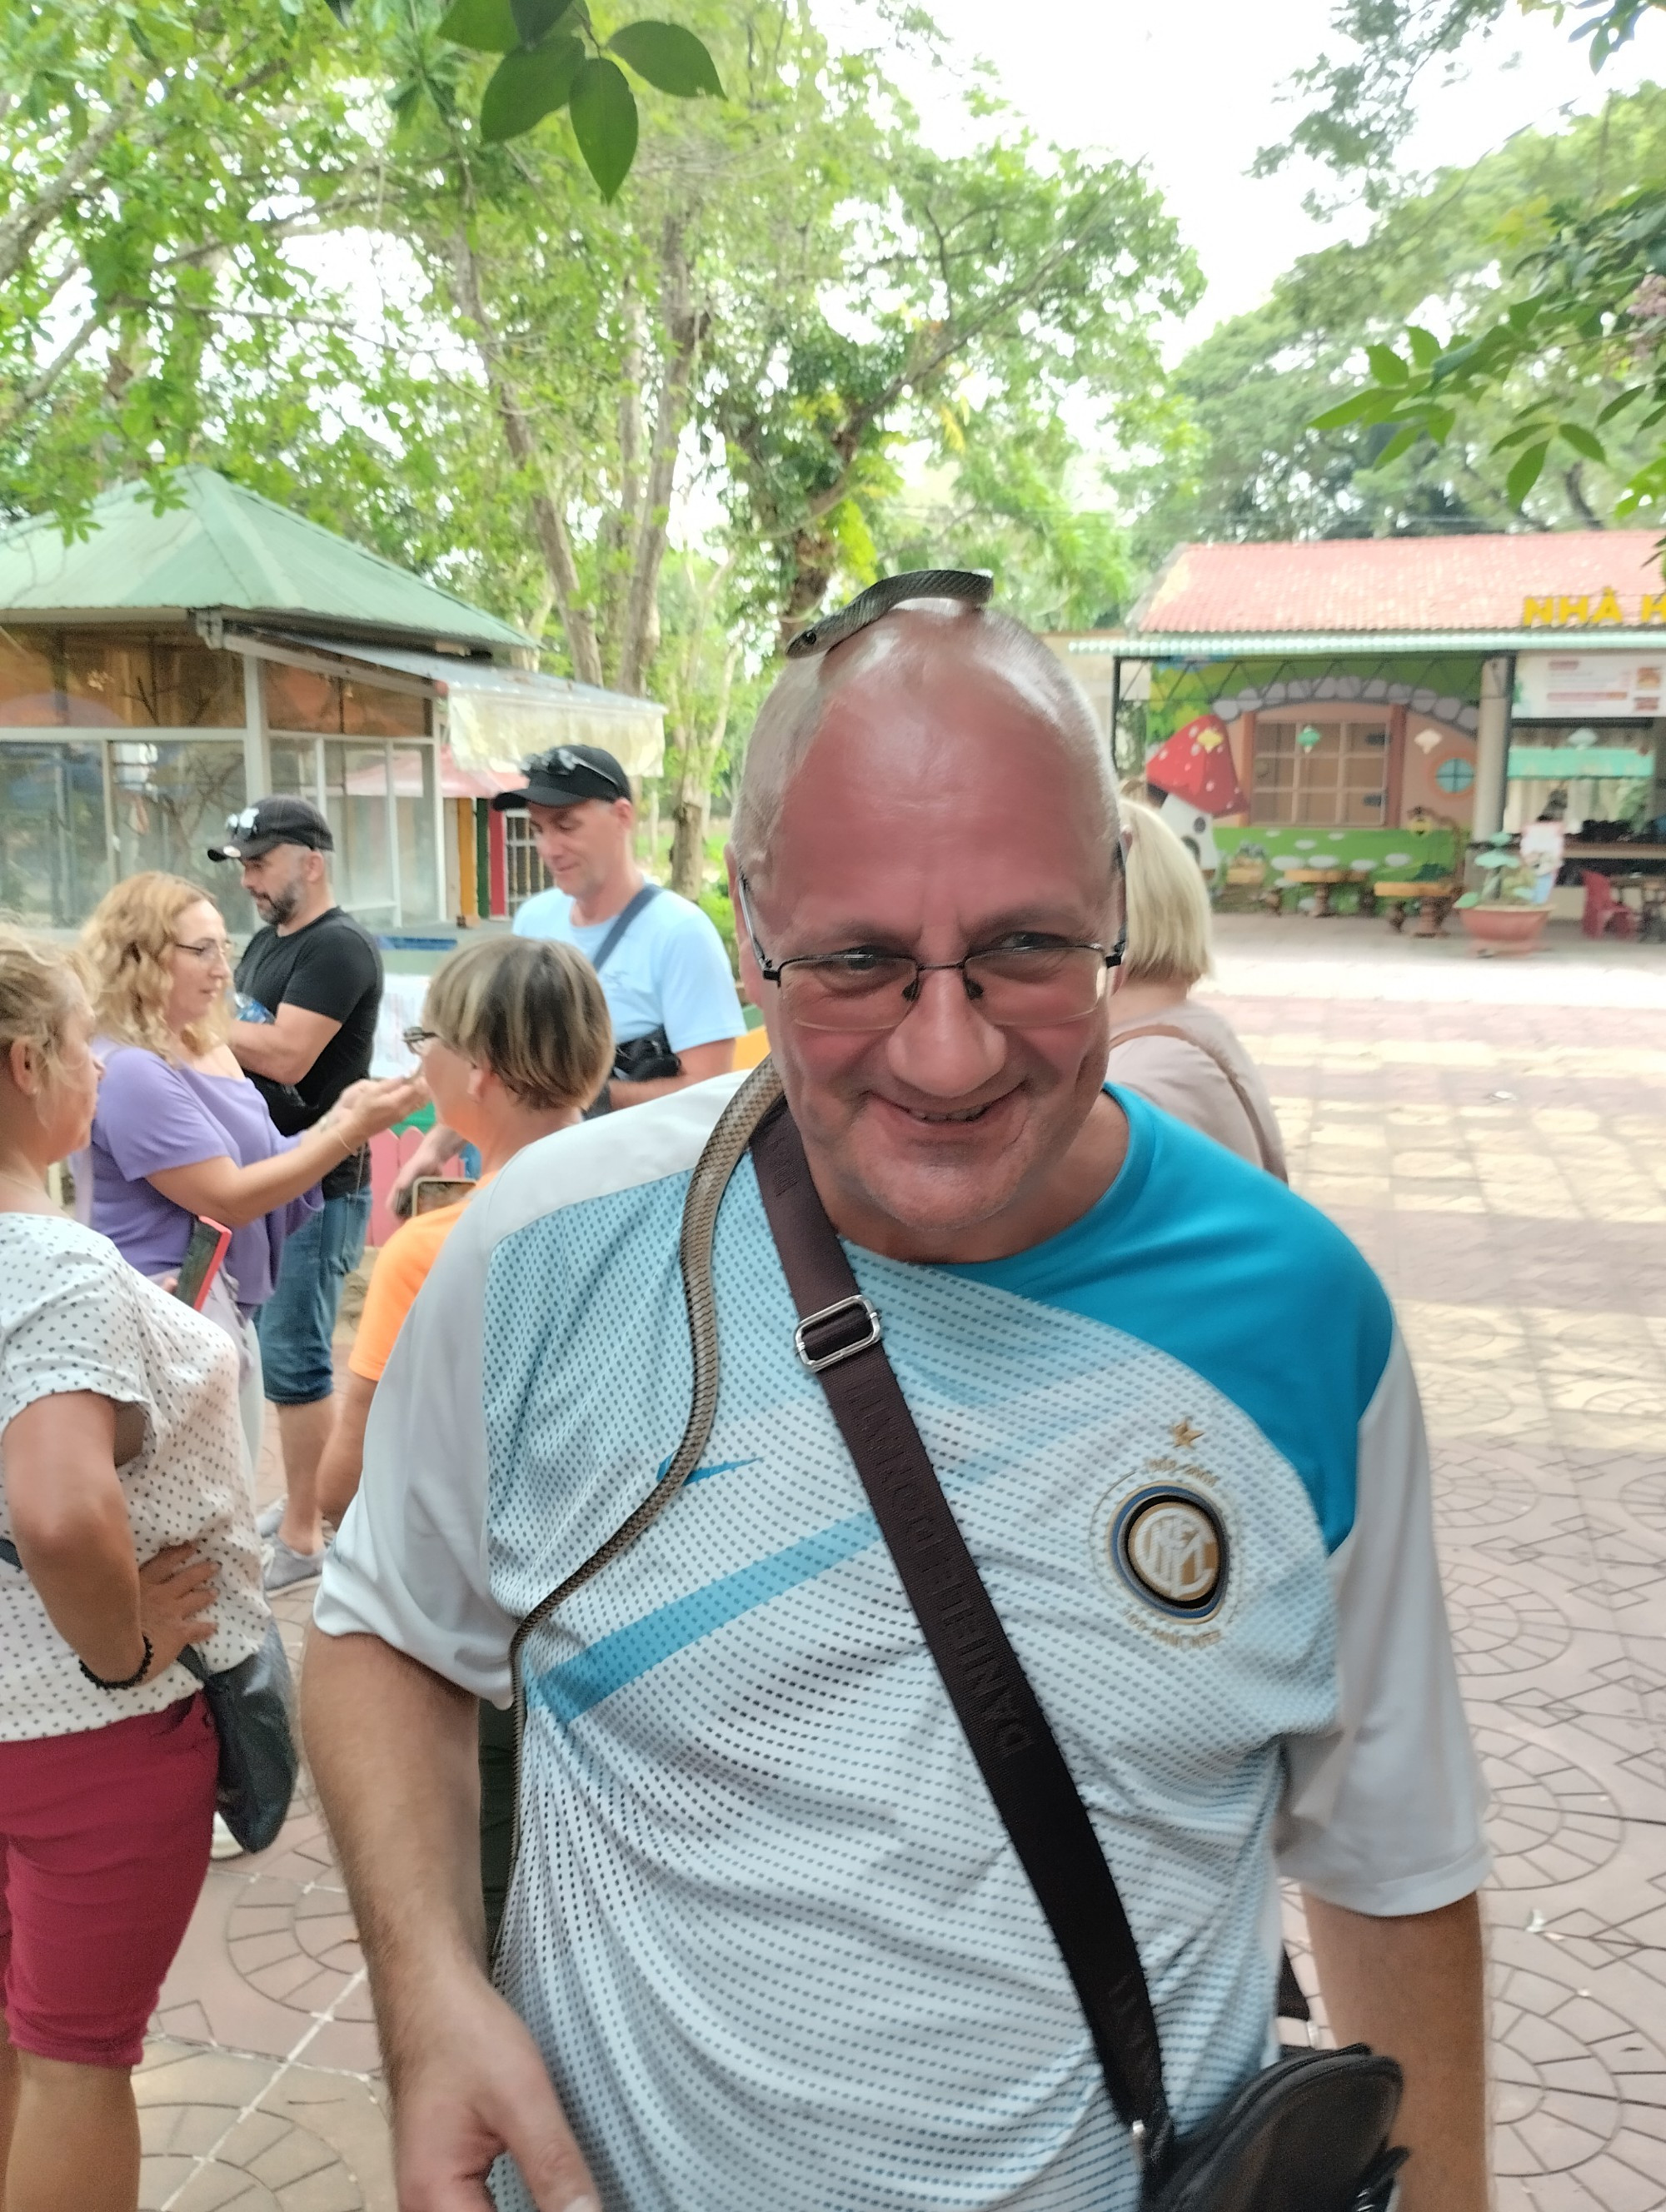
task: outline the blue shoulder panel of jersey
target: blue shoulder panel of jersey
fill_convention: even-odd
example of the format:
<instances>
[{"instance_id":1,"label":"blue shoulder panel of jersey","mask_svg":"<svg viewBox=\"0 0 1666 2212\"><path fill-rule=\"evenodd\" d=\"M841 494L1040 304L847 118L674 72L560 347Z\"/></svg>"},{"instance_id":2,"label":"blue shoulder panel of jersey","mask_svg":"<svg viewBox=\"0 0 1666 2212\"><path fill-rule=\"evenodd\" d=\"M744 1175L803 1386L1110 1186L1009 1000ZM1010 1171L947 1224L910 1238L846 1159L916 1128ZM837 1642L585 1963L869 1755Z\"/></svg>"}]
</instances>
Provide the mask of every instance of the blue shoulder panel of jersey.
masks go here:
<instances>
[{"instance_id":1,"label":"blue shoulder panel of jersey","mask_svg":"<svg viewBox=\"0 0 1666 2212\"><path fill-rule=\"evenodd\" d=\"M1097 1321L1167 1352L1231 1399L1257 1425L1303 1480L1332 1552L1353 1526L1359 1424L1375 1393L1390 1353L1394 1320L1385 1291L1364 1259L1335 1224L1271 1176L1126 1090L1112 1091L1129 1121L1128 1151L1122 1170L1105 1197L1066 1231L1037 1247L998 1261L956 1265L950 1272Z\"/></svg>"}]
</instances>

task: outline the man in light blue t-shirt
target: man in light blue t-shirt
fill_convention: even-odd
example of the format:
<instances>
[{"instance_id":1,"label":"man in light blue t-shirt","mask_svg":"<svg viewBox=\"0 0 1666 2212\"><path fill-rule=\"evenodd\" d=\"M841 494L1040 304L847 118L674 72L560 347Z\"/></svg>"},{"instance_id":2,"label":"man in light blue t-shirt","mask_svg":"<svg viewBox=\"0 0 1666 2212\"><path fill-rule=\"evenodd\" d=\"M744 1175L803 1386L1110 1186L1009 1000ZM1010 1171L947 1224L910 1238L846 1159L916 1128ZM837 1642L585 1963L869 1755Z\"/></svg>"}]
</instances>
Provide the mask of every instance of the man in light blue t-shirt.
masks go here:
<instances>
[{"instance_id":1,"label":"man in light blue t-shirt","mask_svg":"<svg viewBox=\"0 0 1666 2212\"><path fill-rule=\"evenodd\" d=\"M614 1070L591 1114L633 1106L729 1072L745 1024L723 943L709 918L687 899L648 882L634 858L635 811L624 769L613 755L599 747L575 745L555 748L528 763L526 787L496 796L495 808L528 813L536 848L556 885L526 900L514 917L515 934L570 943L597 966L618 1048ZM395 1202L419 1176L439 1174L461 1143L455 1132L438 1125L403 1168L395 1186Z\"/></svg>"}]
</instances>

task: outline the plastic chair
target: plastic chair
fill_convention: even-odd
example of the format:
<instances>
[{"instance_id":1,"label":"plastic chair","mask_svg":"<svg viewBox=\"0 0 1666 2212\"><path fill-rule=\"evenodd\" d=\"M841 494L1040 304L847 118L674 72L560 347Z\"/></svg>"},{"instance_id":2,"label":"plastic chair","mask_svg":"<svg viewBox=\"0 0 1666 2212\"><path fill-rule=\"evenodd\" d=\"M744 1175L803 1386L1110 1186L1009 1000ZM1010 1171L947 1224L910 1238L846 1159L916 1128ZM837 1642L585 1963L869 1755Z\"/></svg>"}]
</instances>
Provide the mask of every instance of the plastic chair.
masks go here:
<instances>
[{"instance_id":1,"label":"plastic chair","mask_svg":"<svg viewBox=\"0 0 1666 2212\"><path fill-rule=\"evenodd\" d=\"M1584 935L1596 939L1609 934L1629 940L1639 934L1639 918L1614 890L1608 878L1597 871L1580 871L1585 895L1582 924Z\"/></svg>"}]
</instances>

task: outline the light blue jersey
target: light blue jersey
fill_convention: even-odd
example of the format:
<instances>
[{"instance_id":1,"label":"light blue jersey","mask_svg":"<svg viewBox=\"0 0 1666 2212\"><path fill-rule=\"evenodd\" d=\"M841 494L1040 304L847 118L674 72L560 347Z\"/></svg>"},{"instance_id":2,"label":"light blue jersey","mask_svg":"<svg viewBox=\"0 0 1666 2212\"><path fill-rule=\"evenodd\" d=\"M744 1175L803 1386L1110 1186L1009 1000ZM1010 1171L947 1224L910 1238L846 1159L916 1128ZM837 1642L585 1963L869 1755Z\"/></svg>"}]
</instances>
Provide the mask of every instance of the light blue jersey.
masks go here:
<instances>
[{"instance_id":1,"label":"light blue jersey","mask_svg":"<svg viewBox=\"0 0 1666 2212\"><path fill-rule=\"evenodd\" d=\"M793 1354L793 1309L747 1161L725 1196L714 1249L722 1385L702 1462L664 1514L527 1640L522 1850L500 1945L501 1984L534 2033L611 2212L1133 2212L1139 2185L1061 1962L961 1735L819 1387ZM1468 1893L1484 1869L1477 1788L1441 1612L1415 1393L1381 1286L1341 1233L1286 1188L1128 1094L1128 1154L1106 1198L1064 1234L1010 1261L944 1268L850 1254L928 1451L1093 1818L1140 1946L1180 2124L1194 2125L1269 2055L1278 1950L1275 1865L1360 1911L1421 1911ZM677 1240L689 1170L734 1082L724 1079L531 1148L468 1211L411 1312L372 1413L364 1486L325 1570L319 1626L375 1632L463 1686L504 1701L513 1626L594 1552L649 1490L684 1429L691 1372ZM497 2203L531 2212L519 2177L499 2170Z\"/></svg>"},{"instance_id":2,"label":"light blue jersey","mask_svg":"<svg viewBox=\"0 0 1666 2212\"><path fill-rule=\"evenodd\" d=\"M623 1043L663 1028L672 1052L741 1036L745 1026L723 943L709 917L690 902L663 888L635 917L599 974L617 1039ZM591 926L575 926L568 895L553 889L528 898L518 910L513 925L514 934L569 943L593 962L617 917Z\"/></svg>"}]
</instances>

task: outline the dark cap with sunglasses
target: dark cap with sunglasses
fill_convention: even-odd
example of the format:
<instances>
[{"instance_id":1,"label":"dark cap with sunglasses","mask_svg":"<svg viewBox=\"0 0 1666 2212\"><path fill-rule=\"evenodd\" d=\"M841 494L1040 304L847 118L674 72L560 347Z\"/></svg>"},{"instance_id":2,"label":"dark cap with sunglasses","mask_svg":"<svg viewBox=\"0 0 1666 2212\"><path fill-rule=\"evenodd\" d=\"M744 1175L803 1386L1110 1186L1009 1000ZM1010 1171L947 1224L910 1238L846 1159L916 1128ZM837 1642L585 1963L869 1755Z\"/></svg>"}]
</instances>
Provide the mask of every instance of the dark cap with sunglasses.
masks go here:
<instances>
[{"instance_id":1,"label":"dark cap with sunglasses","mask_svg":"<svg viewBox=\"0 0 1666 2212\"><path fill-rule=\"evenodd\" d=\"M329 822L315 805L299 796L280 794L266 797L227 818L227 842L208 849L208 856L214 861L246 862L258 859L281 844L288 843L322 852L334 851L334 838Z\"/></svg>"},{"instance_id":2,"label":"dark cap with sunglasses","mask_svg":"<svg viewBox=\"0 0 1666 2212\"><path fill-rule=\"evenodd\" d=\"M614 756L600 747L579 744L557 746L527 761L523 766L529 781L523 789L496 793L491 803L496 811L522 811L530 804L558 808L594 799L609 803L632 797L624 768Z\"/></svg>"}]
</instances>

